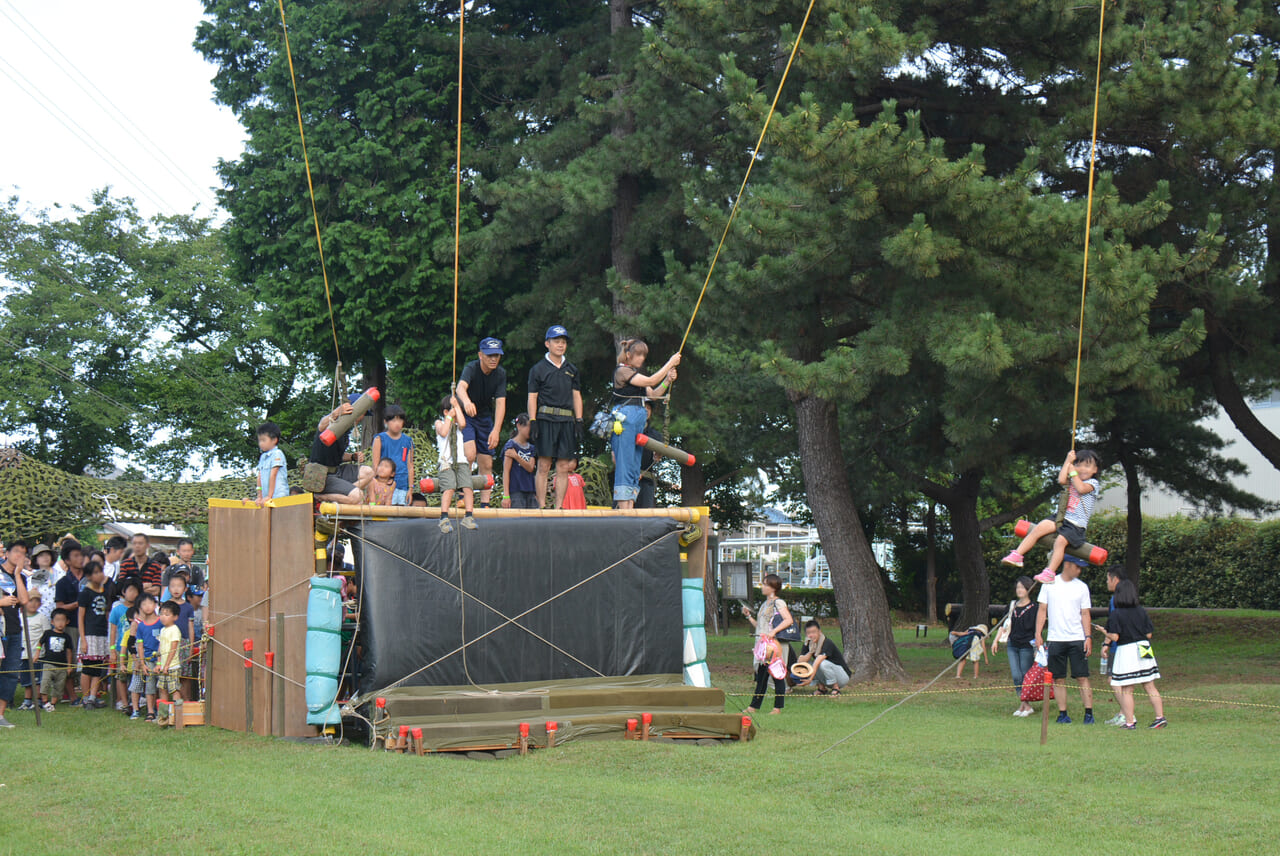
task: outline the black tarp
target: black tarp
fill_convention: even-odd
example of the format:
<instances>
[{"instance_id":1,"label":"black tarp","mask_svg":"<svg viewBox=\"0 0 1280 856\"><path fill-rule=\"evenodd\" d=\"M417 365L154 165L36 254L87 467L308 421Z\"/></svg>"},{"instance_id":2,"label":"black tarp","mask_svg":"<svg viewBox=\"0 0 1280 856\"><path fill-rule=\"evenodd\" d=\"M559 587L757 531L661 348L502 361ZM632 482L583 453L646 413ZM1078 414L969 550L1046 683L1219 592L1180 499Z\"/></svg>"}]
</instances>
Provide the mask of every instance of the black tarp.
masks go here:
<instances>
[{"instance_id":1,"label":"black tarp","mask_svg":"<svg viewBox=\"0 0 1280 856\"><path fill-rule=\"evenodd\" d=\"M476 531L439 532L436 519L402 519L348 524L356 550L361 599L359 692L372 693L412 674L405 685L442 686L540 681L588 677L679 673L682 669L682 617L677 524L668 518L484 518ZM640 554L585 582L606 567L647 546ZM505 620L533 610L517 620L547 642ZM462 652L449 654L465 642L473 642Z\"/></svg>"}]
</instances>

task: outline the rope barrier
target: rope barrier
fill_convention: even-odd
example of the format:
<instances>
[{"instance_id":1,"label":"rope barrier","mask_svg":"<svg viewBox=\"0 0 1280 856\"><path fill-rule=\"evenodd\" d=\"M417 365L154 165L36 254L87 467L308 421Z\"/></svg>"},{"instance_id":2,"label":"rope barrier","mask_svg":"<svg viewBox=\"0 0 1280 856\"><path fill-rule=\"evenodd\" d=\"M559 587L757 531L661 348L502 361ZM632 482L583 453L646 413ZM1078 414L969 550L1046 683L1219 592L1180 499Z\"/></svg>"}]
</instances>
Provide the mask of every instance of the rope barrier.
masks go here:
<instances>
[{"instance_id":1,"label":"rope barrier","mask_svg":"<svg viewBox=\"0 0 1280 856\"><path fill-rule=\"evenodd\" d=\"M302 116L285 12L284 0L278 0L285 49L294 99L311 208L324 286L324 291L335 349L335 359L340 364L341 358L334 314L316 202Z\"/></svg>"},{"instance_id":2,"label":"rope barrier","mask_svg":"<svg viewBox=\"0 0 1280 856\"><path fill-rule=\"evenodd\" d=\"M758 138L738 193L735 199L718 245L715 252L689 322L677 352L683 352L684 348L710 282L713 273L737 213L747 185L772 119L800 44L816 0L810 0L806 11L771 104L763 127Z\"/></svg>"},{"instance_id":3,"label":"rope barrier","mask_svg":"<svg viewBox=\"0 0 1280 856\"><path fill-rule=\"evenodd\" d=\"M1089 263L1089 255L1097 140L1098 116L1099 110L1106 0L1099 1L1098 52L1096 70L1087 194L1086 216L1078 340L1074 386L1071 437L1071 450L1075 448L1079 409L1079 399Z\"/></svg>"}]
</instances>

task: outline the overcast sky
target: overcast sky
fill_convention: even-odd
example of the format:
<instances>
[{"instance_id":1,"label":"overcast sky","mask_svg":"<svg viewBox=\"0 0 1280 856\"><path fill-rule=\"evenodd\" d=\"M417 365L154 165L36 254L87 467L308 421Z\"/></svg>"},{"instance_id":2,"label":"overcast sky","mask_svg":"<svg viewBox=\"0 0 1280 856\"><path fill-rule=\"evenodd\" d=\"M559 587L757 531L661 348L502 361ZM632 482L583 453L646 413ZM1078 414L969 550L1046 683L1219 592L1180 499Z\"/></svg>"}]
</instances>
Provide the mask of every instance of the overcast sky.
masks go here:
<instances>
[{"instance_id":1,"label":"overcast sky","mask_svg":"<svg viewBox=\"0 0 1280 856\"><path fill-rule=\"evenodd\" d=\"M91 192L109 184L116 195L133 197L143 215L198 212L206 216L215 214L218 158L234 159L243 147L244 131L231 111L214 103L211 79L215 70L191 46L202 11L200 0L0 0L0 107L3 111L3 129L0 133L0 193L19 196L29 209L88 204Z\"/></svg>"}]
</instances>

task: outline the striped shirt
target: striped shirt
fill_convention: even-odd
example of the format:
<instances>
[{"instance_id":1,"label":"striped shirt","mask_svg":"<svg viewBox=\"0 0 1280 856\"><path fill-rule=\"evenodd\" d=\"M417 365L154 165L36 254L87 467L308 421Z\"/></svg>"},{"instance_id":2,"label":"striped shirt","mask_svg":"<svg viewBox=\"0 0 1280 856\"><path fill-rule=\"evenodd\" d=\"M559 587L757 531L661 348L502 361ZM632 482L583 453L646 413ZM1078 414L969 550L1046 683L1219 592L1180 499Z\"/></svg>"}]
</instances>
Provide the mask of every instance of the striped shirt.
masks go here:
<instances>
[{"instance_id":1,"label":"striped shirt","mask_svg":"<svg viewBox=\"0 0 1280 856\"><path fill-rule=\"evenodd\" d=\"M1064 520L1072 523L1082 530L1086 529L1097 500L1101 496L1100 484L1096 478L1090 478L1084 483L1092 486L1093 490L1085 494L1080 494L1073 484L1069 482L1069 497Z\"/></svg>"}]
</instances>

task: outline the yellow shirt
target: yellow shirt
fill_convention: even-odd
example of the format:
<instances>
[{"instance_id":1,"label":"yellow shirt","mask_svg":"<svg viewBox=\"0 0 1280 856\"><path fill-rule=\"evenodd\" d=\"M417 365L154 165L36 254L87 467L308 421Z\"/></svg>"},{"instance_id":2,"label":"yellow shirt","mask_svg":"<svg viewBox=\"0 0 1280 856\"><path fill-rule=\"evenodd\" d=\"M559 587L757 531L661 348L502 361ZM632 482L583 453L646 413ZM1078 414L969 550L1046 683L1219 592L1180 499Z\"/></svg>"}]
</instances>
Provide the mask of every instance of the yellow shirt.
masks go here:
<instances>
[{"instance_id":1,"label":"yellow shirt","mask_svg":"<svg viewBox=\"0 0 1280 856\"><path fill-rule=\"evenodd\" d=\"M159 636L159 643L157 669L164 669L168 662L168 671L178 671L180 667L180 652L181 632L175 624L161 629ZM172 652L172 662L169 663L170 652Z\"/></svg>"}]
</instances>

